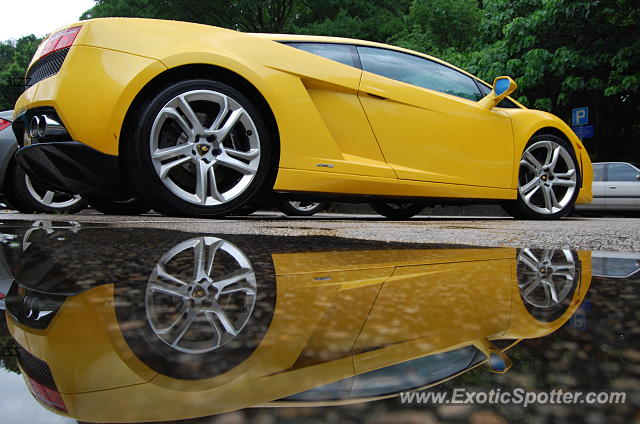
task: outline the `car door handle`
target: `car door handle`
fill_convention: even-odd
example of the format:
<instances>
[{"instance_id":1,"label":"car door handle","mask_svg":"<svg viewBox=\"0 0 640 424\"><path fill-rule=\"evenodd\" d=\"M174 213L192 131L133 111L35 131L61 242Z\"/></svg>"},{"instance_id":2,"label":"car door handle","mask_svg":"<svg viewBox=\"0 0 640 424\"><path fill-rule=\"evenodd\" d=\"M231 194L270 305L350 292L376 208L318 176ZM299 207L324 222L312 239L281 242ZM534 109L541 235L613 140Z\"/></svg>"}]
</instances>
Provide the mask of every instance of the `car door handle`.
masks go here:
<instances>
[{"instance_id":1,"label":"car door handle","mask_svg":"<svg viewBox=\"0 0 640 424\"><path fill-rule=\"evenodd\" d=\"M615 189L618 187L616 186L611 186L608 188Z\"/></svg>"}]
</instances>

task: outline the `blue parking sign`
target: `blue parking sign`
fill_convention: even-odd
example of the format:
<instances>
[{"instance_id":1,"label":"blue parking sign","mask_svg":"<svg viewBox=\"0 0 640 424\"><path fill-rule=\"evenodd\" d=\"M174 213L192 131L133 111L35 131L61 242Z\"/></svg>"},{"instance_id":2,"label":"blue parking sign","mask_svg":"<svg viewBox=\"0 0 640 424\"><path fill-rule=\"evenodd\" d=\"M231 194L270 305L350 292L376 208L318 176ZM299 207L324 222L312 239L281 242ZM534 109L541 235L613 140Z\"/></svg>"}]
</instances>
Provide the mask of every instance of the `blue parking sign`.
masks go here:
<instances>
[{"instance_id":1,"label":"blue parking sign","mask_svg":"<svg viewBox=\"0 0 640 424\"><path fill-rule=\"evenodd\" d=\"M587 125L588 123L589 107L581 107L579 108L574 108L572 111L572 126L576 126Z\"/></svg>"}]
</instances>

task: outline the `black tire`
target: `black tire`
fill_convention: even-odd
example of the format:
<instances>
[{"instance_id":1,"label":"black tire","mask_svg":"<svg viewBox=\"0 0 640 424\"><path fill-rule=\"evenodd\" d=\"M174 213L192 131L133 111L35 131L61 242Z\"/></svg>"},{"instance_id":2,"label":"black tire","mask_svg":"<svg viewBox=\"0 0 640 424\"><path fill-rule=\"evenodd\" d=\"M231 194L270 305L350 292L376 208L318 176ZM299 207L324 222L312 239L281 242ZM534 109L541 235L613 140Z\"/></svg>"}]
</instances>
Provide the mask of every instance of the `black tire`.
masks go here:
<instances>
[{"instance_id":1,"label":"black tire","mask_svg":"<svg viewBox=\"0 0 640 424\"><path fill-rule=\"evenodd\" d=\"M237 216L243 216L250 215L256 212L259 208L257 205L247 204L246 204L233 211L232 215Z\"/></svg>"},{"instance_id":2,"label":"black tire","mask_svg":"<svg viewBox=\"0 0 640 424\"><path fill-rule=\"evenodd\" d=\"M563 147L567 152L573 162L574 169L576 170L576 183L574 192L567 204L555 213L540 213L528 206L522 196L520 190L520 186L528 182L525 173L519 167L517 199L503 202L501 206L505 211L516 219L547 220L553 220L561 218L567 215L573 210L580 188L581 175L578 161L576 158L575 153L570 143L563 139L554 135L548 134L542 134L531 138L527 144L523 153L531 146L539 142L546 141L550 141Z\"/></svg>"},{"instance_id":3,"label":"black tire","mask_svg":"<svg viewBox=\"0 0 640 424\"><path fill-rule=\"evenodd\" d=\"M8 203L14 208L23 213L71 214L76 213L87 207L87 202L83 197L76 201L73 195L50 191L43 188L30 179L23 169L16 163L12 163L7 172L5 184ZM45 194L54 195L50 200L46 200Z\"/></svg>"},{"instance_id":4,"label":"black tire","mask_svg":"<svg viewBox=\"0 0 640 424\"><path fill-rule=\"evenodd\" d=\"M300 203L302 207L297 207L293 202L287 201L279 201L274 204L278 209L284 213L289 216L311 216L315 214L324 210L328 205L327 203L309 202L295 202L296 203ZM316 205L312 207L312 205Z\"/></svg>"},{"instance_id":5,"label":"black tire","mask_svg":"<svg viewBox=\"0 0 640 424\"><path fill-rule=\"evenodd\" d=\"M210 218L225 217L251 200L262 187L270 170L272 154L274 147L261 115L252 102L236 89L226 84L204 79L192 79L173 83L160 90L153 96L138 106L127 126L125 148L125 167L136 192L155 210L165 215ZM187 166L198 166L199 160L206 161L198 155L206 155L202 151L194 149L202 143L208 142L213 144L205 152L218 156L221 150L212 146L218 142L220 147L236 149L235 138L245 145L254 142L259 146L259 158L252 179L237 193L217 204L205 205L186 200L170 190L159 177L151 157L151 133L154 121L163 108L176 97L194 90L205 90L226 96L244 109L255 130L255 138L254 131L245 129L244 122L239 130L237 123L220 142L199 136L194 141L192 153L194 161L170 171L179 173L178 177L184 178L179 184L190 184L189 178L195 179L195 171L190 175ZM232 174L236 171L225 168L223 178L216 176L217 185L227 190L243 178ZM167 137L169 147L177 145L174 140L178 140L186 134L183 129L174 130L175 137ZM206 128L209 124L203 121L211 118L198 116L201 125ZM195 114L208 114L209 110L196 110L189 104ZM165 128L163 123L160 129L158 138L160 139ZM210 184L208 179L205 184Z\"/></svg>"},{"instance_id":6,"label":"black tire","mask_svg":"<svg viewBox=\"0 0 640 424\"><path fill-rule=\"evenodd\" d=\"M420 213L424 208L424 204L416 202L385 202L384 201L371 203L370 205L375 212L389 219L398 220L406 220Z\"/></svg>"},{"instance_id":7,"label":"black tire","mask_svg":"<svg viewBox=\"0 0 640 424\"><path fill-rule=\"evenodd\" d=\"M147 203L140 199L133 196L115 197L107 195L97 195L87 195L84 197L88 200L91 207L104 214L111 215L140 215L149 211L150 209Z\"/></svg>"},{"instance_id":8,"label":"black tire","mask_svg":"<svg viewBox=\"0 0 640 424\"><path fill-rule=\"evenodd\" d=\"M136 357L152 369L160 373L177 379L198 380L214 377L232 369L247 359L258 347L267 333L275 312L276 298L275 272L270 254L229 236L222 240L208 235L186 238L182 235L173 242L157 260L164 272L183 281L190 281L194 274L194 256L189 249L197 249L198 243L205 248L205 258L211 255L210 247L220 240L236 252L240 252L248 262L255 279L255 296L251 302L245 297L223 299L219 301L226 314L239 328L237 334L217 346L199 346L198 350L168 343L165 336L154 330L154 326L163 325L165 320L181 320L176 311L181 311L184 305L171 296L160 292L158 298L148 285L167 280L157 279L156 267L149 270L149 274L127 281L118 281L115 285L115 312L124 339ZM237 265L231 255L221 253L222 247L215 254L215 263L211 276L222 275L233 270ZM211 328L202 325L202 317L198 315L199 320L191 322L200 325L184 337L188 343L205 344L212 332ZM206 238L217 240L207 244ZM247 314L238 321L238 314Z\"/></svg>"}]
</instances>

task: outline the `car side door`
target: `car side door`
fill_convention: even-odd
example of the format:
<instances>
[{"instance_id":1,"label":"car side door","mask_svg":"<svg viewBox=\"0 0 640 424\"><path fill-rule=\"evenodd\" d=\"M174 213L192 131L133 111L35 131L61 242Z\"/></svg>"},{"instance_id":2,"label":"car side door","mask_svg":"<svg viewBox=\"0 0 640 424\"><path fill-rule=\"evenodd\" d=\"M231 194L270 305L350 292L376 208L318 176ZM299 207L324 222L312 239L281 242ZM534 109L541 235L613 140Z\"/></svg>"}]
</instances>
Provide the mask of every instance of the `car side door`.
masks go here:
<instances>
[{"instance_id":1,"label":"car side door","mask_svg":"<svg viewBox=\"0 0 640 424\"><path fill-rule=\"evenodd\" d=\"M363 71L359 96L385 158L400 179L501 188L512 188L512 178L514 155L513 134L510 117L498 108L490 110L480 107L477 103L483 96L474 79L464 73L440 63L416 55L383 48L358 46L358 52Z\"/></svg>"},{"instance_id":2,"label":"car side door","mask_svg":"<svg viewBox=\"0 0 640 424\"><path fill-rule=\"evenodd\" d=\"M607 166L607 183L605 187L606 193L606 209L611 210L633 210L640 209L640 170L627 163L609 163Z\"/></svg>"}]
</instances>

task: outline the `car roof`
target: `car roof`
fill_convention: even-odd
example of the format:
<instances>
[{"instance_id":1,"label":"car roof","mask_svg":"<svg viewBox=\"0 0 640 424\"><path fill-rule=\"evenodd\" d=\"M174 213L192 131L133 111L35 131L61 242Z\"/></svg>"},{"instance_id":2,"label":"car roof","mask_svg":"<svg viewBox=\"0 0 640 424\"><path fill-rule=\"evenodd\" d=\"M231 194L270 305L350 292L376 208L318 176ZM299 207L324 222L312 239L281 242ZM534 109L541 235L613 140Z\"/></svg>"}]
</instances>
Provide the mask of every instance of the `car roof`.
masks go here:
<instances>
[{"instance_id":1,"label":"car roof","mask_svg":"<svg viewBox=\"0 0 640 424\"><path fill-rule=\"evenodd\" d=\"M307 42L322 43L345 44L349 44L368 47L374 47L397 51L425 58L439 63L459 71L467 75L484 82L474 75L449 63L435 57L412 50L392 45L364 40L340 37L308 35L286 34L251 33L254 36L280 42ZM490 87L492 85L487 83Z\"/></svg>"}]
</instances>

